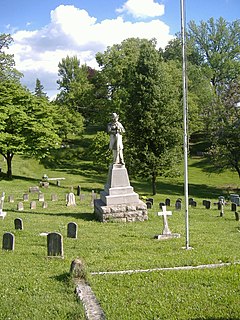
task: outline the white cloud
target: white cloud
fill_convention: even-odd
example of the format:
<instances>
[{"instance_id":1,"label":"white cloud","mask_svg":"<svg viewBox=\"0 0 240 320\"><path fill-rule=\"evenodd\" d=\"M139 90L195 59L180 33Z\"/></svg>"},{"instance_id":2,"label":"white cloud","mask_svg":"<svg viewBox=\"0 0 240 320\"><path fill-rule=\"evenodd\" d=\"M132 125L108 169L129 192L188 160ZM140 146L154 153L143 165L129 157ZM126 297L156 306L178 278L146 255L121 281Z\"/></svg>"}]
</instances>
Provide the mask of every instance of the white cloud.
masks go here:
<instances>
[{"instance_id":1,"label":"white cloud","mask_svg":"<svg viewBox=\"0 0 240 320\"><path fill-rule=\"evenodd\" d=\"M116 10L119 13L126 13L131 15L136 18L142 18L155 17L162 16L164 13L164 5L158 3L153 0L127 0L122 7Z\"/></svg>"},{"instance_id":2,"label":"white cloud","mask_svg":"<svg viewBox=\"0 0 240 320\"><path fill-rule=\"evenodd\" d=\"M151 39L156 37L158 47L164 47L173 36L169 34L169 27L164 23L156 18L149 21L139 21L133 22L124 20L122 16L115 19L108 19L98 22L96 18L89 15L87 11L79 9L73 6L61 5L51 12L51 20L49 24L38 30L32 31L21 30L16 32L12 35L14 39L14 43L9 49L14 55L16 64L16 68L24 74L23 83L33 90L35 86L36 78L39 78L44 87L45 91L52 92L53 88L57 89L58 69L59 62L68 55L72 56L76 55L81 63L85 63L93 68L97 68L95 57L96 52L103 52L107 47L120 42L129 37L135 37ZM149 2L145 0L145 3L153 3L153 1Z\"/></svg>"}]
</instances>

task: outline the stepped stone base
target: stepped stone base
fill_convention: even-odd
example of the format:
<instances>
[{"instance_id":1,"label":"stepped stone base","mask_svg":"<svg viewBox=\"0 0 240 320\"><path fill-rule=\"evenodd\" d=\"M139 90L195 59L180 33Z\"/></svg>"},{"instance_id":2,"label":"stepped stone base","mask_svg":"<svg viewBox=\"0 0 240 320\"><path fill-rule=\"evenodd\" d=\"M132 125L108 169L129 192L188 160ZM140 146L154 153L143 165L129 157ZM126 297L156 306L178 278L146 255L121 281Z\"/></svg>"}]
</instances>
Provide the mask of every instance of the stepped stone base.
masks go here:
<instances>
[{"instance_id":1,"label":"stepped stone base","mask_svg":"<svg viewBox=\"0 0 240 320\"><path fill-rule=\"evenodd\" d=\"M94 212L98 221L105 222L123 222L144 221L148 219L147 207L145 203L140 200L138 194L134 192L133 187L130 186L127 170L124 165L120 164L114 164L109 167L108 180L104 188L104 191L100 192L100 199L96 199L94 202Z\"/></svg>"},{"instance_id":2,"label":"stepped stone base","mask_svg":"<svg viewBox=\"0 0 240 320\"><path fill-rule=\"evenodd\" d=\"M108 206L103 203L101 199L98 199L94 201L94 210L97 220L101 221L102 222L128 222L143 221L148 220L148 216L146 204L140 200L139 200L138 204L130 205L123 204L117 205L112 205Z\"/></svg>"}]
</instances>

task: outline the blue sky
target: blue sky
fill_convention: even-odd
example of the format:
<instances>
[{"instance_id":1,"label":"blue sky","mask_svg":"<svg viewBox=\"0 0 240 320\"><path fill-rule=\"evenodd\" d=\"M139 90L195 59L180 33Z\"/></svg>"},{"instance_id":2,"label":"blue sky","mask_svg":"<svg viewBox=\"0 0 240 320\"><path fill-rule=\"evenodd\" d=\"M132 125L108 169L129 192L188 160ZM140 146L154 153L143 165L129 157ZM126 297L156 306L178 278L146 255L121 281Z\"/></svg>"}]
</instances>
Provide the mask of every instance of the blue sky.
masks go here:
<instances>
[{"instance_id":1,"label":"blue sky","mask_svg":"<svg viewBox=\"0 0 240 320\"><path fill-rule=\"evenodd\" d=\"M76 0L72 1L58 0L1 0L0 23L0 33L10 33L15 40L9 51L14 54L17 69L24 74L23 83L32 91L35 86L36 78L40 79L46 91L50 97L57 93L57 79L58 63L68 55L77 55L81 63L85 63L96 68L95 54L99 51L104 51L107 47L120 42L129 37L151 38L155 37L159 47L164 47L170 39L174 37L175 33L180 31L180 0ZM202 20L206 21L211 17L217 19L221 16L229 22L240 18L240 0L185 0L186 8L186 21L194 20L198 23Z\"/></svg>"}]
</instances>

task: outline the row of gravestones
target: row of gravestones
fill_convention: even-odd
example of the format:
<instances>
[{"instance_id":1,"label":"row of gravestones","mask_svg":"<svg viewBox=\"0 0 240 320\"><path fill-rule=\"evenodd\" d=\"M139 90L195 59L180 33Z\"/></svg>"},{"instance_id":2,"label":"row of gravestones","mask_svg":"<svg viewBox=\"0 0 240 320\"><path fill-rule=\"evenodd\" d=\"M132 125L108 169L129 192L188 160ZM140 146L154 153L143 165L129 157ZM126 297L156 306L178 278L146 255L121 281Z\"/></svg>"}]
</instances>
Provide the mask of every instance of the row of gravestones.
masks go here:
<instances>
[{"instance_id":1,"label":"row of gravestones","mask_svg":"<svg viewBox=\"0 0 240 320\"><path fill-rule=\"evenodd\" d=\"M225 202L224 197L219 197L219 201L217 203L213 203L218 205L218 210L221 210L221 214L223 215L223 207L226 203ZM171 202L169 198L165 199L165 202L161 202L159 203L159 207L161 210L163 206L170 206L171 204ZM182 200L179 198L178 198L175 203L175 209L177 210L181 210L182 206ZM153 205L154 200L153 198L150 198L146 199L146 204L148 209L151 209ZM203 199L202 204L206 209L210 209L211 207L211 201L209 200L204 200ZM237 216L238 215L237 204L232 202L231 205L231 211L234 211L236 215ZM191 205L193 207L197 207L197 203L193 198L189 198L189 205ZM236 218L237 221L237 217Z\"/></svg>"},{"instance_id":2,"label":"row of gravestones","mask_svg":"<svg viewBox=\"0 0 240 320\"><path fill-rule=\"evenodd\" d=\"M61 234L56 232L52 232L47 234L47 248L48 256L63 256L63 238ZM9 232L7 232L3 234L2 250L14 250L15 246L15 235ZM67 226L67 237L76 239L77 238L78 226L75 222L69 222ZM19 230L23 230L23 223L22 219L18 218L17 217L14 221L15 229Z\"/></svg>"}]
</instances>

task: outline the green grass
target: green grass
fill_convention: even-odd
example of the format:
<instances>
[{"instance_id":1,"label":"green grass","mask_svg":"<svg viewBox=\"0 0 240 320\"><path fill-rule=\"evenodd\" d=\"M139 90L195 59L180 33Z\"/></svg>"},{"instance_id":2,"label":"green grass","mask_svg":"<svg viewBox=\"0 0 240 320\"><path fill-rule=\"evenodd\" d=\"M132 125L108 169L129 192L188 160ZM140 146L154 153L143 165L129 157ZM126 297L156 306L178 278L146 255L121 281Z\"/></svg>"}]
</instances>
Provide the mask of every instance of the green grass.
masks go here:
<instances>
[{"instance_id":1,"label":"green grass","mask_svg":"<svg viewBox=\"0 0 240 320\"><path fill-rule=\"evenodd\" d=\"M154 206L149 211L149 218L148 222L123 224L117 223L102 224L94 220L93 209L91 202L91 190L101 191L106 180L107 172L97 172L90 162L82 161L77 164L72 163L64 168L62 164L54 168L39 165L35 160L16 157L13 163L14 180L10 181L4 180L4 173L0 178L0 193L4 191L6 195L4 210L8 212L6 218L0 222L0 240L4 232L12 232L15 236L15 250L11 252L2 250L0 255L1 275L0 297L1 301L0 319L85 319L82 305L77 301L69 275L71 260L81 256L87 265L89 281L103 308L108 319L145 319L240 319L240 309L239 301L240 287L240 266L234 266L208 270L160 271L127 275L91 275L90 272L105 271L112 271L194 265L240 261L239 241L240 235L240 225L235 219L234 213L230 211L230 205L226 206L224 217L220 217L216 205L208 210L201 205L204 198L214 201L221 195L228 197L231 192L235 193L239 185L237 174L229 171L222 174L209 173L209 166L204 159L190 159L189 164L189 196L194 197L198 204L196 208L189 208L190 228L190 244L194 250L184 250L185 240L185 223L184 210L176 212L173 205L169 209L173 211L173 215L169 218L169 226L172 232L181 233L181 238L164 241L153 239L154 235L162 232L162 219L155 214L159 211L158 203L169 196L173 204L178 197L183 198L183 178L158 180L157 188L159 193L154 196ZM38 201L36 210L29 210L29 202L24 202L24 212L16 211L17 202L23 200L23 193L27 192L30 186L38 185L44 173L51 177L66 177L58 188L53 181L48 189L42 189L49 208L43 209ZM46 238L39 233L57 231L63 235L64 259L47 257ZM80 184L85 197L81 202L78 198L76 207L65 207L65 195L73 186L75 191ZM131 180L134 188L141 196L151 196L151 184L146 181ZM78 224L78 239L67 238L67 224L73 221ZM24 230L14 230L14 220L17 216L23 219ZM52 193L58 194L58 202L50 202ZM14 195L15 202L10 204L7 200L9 194ZM36 194L30 194L30 200L37 200ZM2 162L3 173L6 171L6 163Z\"/></svg>"}]
</instances>

